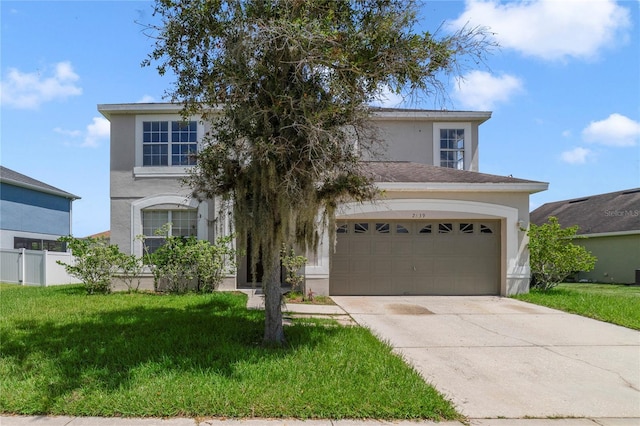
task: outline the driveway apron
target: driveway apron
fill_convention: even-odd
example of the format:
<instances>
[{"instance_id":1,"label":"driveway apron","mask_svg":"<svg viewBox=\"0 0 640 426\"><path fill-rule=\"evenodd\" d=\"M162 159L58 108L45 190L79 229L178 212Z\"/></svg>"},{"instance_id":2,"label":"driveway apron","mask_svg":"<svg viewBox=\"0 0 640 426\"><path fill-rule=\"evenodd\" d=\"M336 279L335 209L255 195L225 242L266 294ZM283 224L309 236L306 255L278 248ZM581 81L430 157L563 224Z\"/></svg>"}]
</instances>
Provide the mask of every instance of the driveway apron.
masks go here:
<instances>
[{"instance_id":1,"label":"driveway apron","mask_svg":"<svg viewBox=\"0 0 640 426\"><path fill-rule=\"evenodd\" d=\"M333 300L359 324L368 328L381 339L387 342L429 382L453 402L461 413L471 418L574 417L640 417L640 332L606 323L507 298L494 297L372 296L334 296Z\"/></svg>"}]
</instances>

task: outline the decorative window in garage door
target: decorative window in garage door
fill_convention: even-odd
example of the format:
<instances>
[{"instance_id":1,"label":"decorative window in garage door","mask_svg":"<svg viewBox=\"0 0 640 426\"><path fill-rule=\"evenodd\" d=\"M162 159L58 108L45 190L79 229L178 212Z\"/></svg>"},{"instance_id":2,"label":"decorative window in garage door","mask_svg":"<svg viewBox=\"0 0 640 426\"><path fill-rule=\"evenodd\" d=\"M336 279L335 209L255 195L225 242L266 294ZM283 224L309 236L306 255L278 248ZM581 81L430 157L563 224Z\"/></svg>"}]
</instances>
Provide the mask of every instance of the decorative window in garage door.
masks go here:
<instances>
[{"instance_id":1,"label":"decorative window in garage door","mask_svg":"<svg viewBox=\"0 0 640 426\"><path fill-rule=\"evenodd\" d=\"M447 234L452 233L454 228L452 223L439 223L438 226L438 233L441 234Z\"/></svg>"},{"instance_id":2,"label":"decorative window in garage door","mask_svg":"<svg viewBox=\"0 0 640 426\"><path fill-rule=\"evenodd\" d=\"M346 234L351 233L361 235L381 236L390 235L412 235L414 234L426 236L434 234L463 234L474 235L483 234L488 235L497 233L498 222L481 222L477 221L455 222L426 221L404 222L347 222L339 221L336 226L336 234Z\"/></svg>"},{"instance_id":3,"label":"decorative window in garage door","mask_svg":"<svg viewBox=\"0 0 640 426\"><path fill-rule=\"evenodd\" d=\"M359 222L361 223L355 223L354 226L354 233L357 234L365 234L369 232L369 223L363 222Z\"/></svg>"},{"instance_id":4,"label":"decorative window in garage door","mask_svg":"<svg viewBox=\"0 0 640 426\"><path fill-rule=\"evenodd\" d=\"M460 223L459 225L459 229L460 233L467 234L473 234L474 232L474 224L472 223Z\"/></svg>"},{"instance_id":5,"label":"decorative window in garage door","mask_svg":"<svg viewBox=\"0 0 640 426\"><path fill-rule=\"evenodd\" d=\"M423 226L422 226L419 231L419 234L431 234L432 232L432 224L427 224Z\"/></svg>"},{"instance_id":6,"label":"decorative window in garage door","mask_svg":"<svg viewBox=\"0 0 640 426\"><path fill-rule=\"evenodd\" d=\"M485 224L480 224L480 233L483 234L493 234L494 232L493 225Z\"/></svg>"},{"instance_id":7,"label":"decorative window in garage door","mask_svg":"<svg viewBox=\"0 0 640 426\"><path fill-rule=\"evenodd\" d=\"M408 228L408 224L406 227L405 225L407 224L396 224L396 234L408 234L410 233Z\"/></svg>"},{"instance_id":8,"label":"decorative window in garage door","mask_svg":"<svg viewBox=\"0 0 640 426\"><path fill-rule=\"evenodd\" d=\"M387 234L390 233L390 224L388 223L376 223L375 228L377 233L383 234Z\"/></svg>"}]
</instances>

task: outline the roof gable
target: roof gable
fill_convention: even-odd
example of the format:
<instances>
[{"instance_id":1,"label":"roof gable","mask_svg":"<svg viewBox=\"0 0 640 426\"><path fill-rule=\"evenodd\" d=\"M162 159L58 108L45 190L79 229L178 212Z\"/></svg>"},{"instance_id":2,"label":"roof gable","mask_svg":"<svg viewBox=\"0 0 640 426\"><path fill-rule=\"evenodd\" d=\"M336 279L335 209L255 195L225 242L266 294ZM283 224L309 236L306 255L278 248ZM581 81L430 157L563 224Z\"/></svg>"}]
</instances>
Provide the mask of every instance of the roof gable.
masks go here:
<instances>
[{"instance_id":1,"label":"roof gable","mask_svg":"<svg viewBox=\"0 0 640 426\"><path fill-rule=\"evenodd\" d=\"M578 234L591 234L636 231L640 231L640 188L626 190L554 202L545 204L533 211L530 216L531 222L539 225L546 222L550 216L555 216L563 227L578 225Z\"/></svg>"}]
</instances>

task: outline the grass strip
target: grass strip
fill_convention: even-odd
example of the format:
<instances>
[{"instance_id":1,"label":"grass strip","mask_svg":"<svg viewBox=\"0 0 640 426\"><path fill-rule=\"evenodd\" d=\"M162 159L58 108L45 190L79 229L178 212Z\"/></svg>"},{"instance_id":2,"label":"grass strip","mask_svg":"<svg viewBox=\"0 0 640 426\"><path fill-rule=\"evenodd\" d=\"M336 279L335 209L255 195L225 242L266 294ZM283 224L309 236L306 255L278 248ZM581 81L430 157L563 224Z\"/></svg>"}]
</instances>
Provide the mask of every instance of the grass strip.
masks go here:
<instances>
[{"instance_id":1,"label":"grass strip","mask_svg":"<svg viewBox=\"0 0 640 426\"><path fill-rule=\"evenodd\" d=\"M513 296L517 299L580 315L615 324L640 331L640 287L634 286L610 284L581 284L565 283L547 291L532 290L531 293Z\"/></svg>"}]
</instances>

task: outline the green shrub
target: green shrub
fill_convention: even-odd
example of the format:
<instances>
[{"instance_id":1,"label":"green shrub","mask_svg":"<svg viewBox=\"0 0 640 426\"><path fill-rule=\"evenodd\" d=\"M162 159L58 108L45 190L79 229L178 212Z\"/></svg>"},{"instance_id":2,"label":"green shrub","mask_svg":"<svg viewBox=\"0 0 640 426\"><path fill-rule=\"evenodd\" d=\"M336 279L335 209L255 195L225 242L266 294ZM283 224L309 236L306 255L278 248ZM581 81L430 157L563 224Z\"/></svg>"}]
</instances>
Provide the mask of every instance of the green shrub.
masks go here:
<instances>
[{"instance_id":1,"label":"green shrub","mask_svg":"<svg viewBox=\"0 0 640 426\"><path fill-rule=\"evenodd\" d=\"M304 275L299 273L299 270L304 267L308 260L306 257L296 255L294 250L292 247L289 251L283 246L281 253L281 259L282 265L285 269L285 282L291 285L293 291L295 292L304 290L301 288L304 281Z\"/></svg>"},{"instance_id":2,"label":"green shrub","mask_svg":"<svg viewBox=\"0 0 640 426\"><path fill-rule=\"evenodd\" d=\"M538 226L532 223L528 232L529 239L530 264L532 276L532 286L544 291L553 288L563 281L570 275L579 271L590 271L595 267L596 258L583 247L573 244L572 240L576 237L578 226L562 228L555 217L549 217L548 222Z\"/></svg>"},{"instance_id":3,"label":"green shrub","mask_svg":"<svg viewBox=\"0 0 640 426\"><path fill-rule=\"evenodd\" d=\"M214 244L203 240L199 240L194 237L166 236L164 244L153 253L146 256L146 260L151 267L154 277L154 289L174 293L183 293L190 290L201 292L211 292L217 289L226 274L232 271L235 266L236 251L232 247L232 236L219 237Z\"/></svg>"},{"instance_id":4,"label":"green shrub","mask_svg":"<svg viewBox=\"0 0 640 426\"><path fill-rule=\"evenodd\" d=\"M117 275L120 280L126 285L129 292L137 291L139 288L141 277L144 267L144 263L141 258L133 254L127 254L119 252L115 260L118 272Z\"/></svg>"},{"instance_id":5,"label":"green shrub","mask_svg":"<svg viewBox=\"0 0 640 426\"><path fill-rule=\"evenodd\" d=\"M66 242L74 257L73 263L68 264L58 260L57 263L64 266L67 273L77 278L83 283L88 294L101 293L109 293L111 290L111 281L114 274L118 268L118 260L121 254L117 246L108 244L106 239L89 237L84 239L79 239L72 236L62 237L58 241Z\"/></svg>"}]
</instances>

